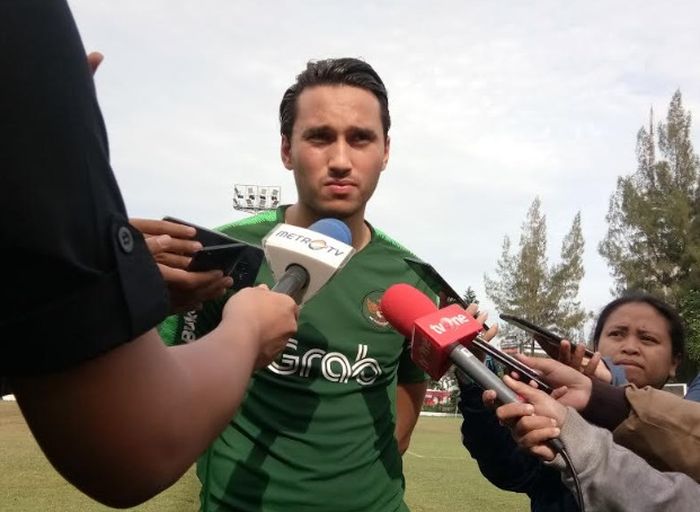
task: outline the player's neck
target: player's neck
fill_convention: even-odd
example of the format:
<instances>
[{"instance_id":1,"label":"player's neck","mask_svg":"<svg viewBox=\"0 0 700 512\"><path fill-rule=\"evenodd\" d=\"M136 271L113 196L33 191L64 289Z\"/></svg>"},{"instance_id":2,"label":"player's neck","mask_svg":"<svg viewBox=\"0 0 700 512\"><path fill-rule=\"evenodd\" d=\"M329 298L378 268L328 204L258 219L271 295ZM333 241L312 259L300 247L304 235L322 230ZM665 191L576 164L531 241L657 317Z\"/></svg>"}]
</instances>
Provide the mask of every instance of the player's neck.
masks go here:
<instances>
[{"instance_id":1,"label":"player's neck","mask_svg":"<svg viewBox=\"0 0 700 512\"><path fill-rule=\"evenodd\" d=\"M360 212L350 217L341 219L349 227L352 237L352 246L358 251L364 248L371 240L371 231L364 218L364 212ZM300 203L296 203L286 208L284 221L289 224L295 225L301 227L308 227L322 217L305 208Z\"/></svg>"}]
</instances>

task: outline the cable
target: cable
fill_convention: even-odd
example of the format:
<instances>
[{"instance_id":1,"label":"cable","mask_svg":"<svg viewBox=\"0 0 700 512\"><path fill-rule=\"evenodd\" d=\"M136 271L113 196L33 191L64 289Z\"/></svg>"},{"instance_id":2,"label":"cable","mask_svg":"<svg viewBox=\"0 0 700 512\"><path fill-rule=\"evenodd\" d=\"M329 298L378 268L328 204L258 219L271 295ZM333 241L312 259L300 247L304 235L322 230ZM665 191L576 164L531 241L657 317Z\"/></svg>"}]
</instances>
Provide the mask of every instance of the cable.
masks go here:
<instances>
[{"instance_id":1,"label":"cable","mask_svg":"<svg viewBox=\"0 0 700 512\"><path fill-rule=\"evenodd\" d=\"M559 439L555 438L550 440L548 443L553 449L561 455L570 471L573 479L576 492L576 498L579 509L581 512L585 512L585 506L580 482L576 470L570 457L566 449L563 444Z\"/></svg>"}]
</instances>

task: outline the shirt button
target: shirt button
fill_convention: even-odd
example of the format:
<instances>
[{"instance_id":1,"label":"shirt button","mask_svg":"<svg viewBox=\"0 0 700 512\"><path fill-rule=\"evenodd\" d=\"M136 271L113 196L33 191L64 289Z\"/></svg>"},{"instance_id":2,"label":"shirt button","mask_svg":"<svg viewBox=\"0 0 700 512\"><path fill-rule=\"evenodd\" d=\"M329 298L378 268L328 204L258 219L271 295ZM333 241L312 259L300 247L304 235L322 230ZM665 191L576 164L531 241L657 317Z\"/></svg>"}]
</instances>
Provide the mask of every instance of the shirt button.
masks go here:
<instances>
[{"instance_id":1,"label":"shirt button","mask_svg":"<svg viewBox=\"0 0 700 512\"><path fill-rule=\"evenodd\" d=\"M134 241L133 236L131 232L128 227L124 226L119 228L117 235L118 241L121 248L124 252L128 254L132 252L134 245Z\"/></svg>"}]
</instances>

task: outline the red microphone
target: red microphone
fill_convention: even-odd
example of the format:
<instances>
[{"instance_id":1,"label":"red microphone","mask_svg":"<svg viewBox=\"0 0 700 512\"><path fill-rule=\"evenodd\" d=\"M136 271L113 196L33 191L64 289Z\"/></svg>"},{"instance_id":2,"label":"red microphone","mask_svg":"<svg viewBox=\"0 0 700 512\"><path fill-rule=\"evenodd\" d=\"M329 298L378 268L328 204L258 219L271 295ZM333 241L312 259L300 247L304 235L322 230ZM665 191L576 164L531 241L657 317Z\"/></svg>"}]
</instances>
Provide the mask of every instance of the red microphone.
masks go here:
<instances>
[{"instance_id":1,"label":"red microphone","mask_svg":"<svg viewBox=\"0 0 700 512\"><path fill-rule=\"evenodd\" d=\"M452 364L449 358L450 351L458 344L467 345L483 330L483 326L456 303L439 310L427 296L415 288L407 284L400 283L392 286L383 294L380 305L382 315L394 328L407 338L412 340L411 349L412 359L434 379L439 379Z\"/></svg>"},{"instance_id":2,"label":"red microphone","mask_svg":"<svg viewBox=\"0 0 700 512\"><path fill-rule=\"evenodd\" d=\"M484 389L494 389L501 403L509 403L519 401L518 396L464 346L469 344L484 327L459 306L455 304L439 310L427 296L412 286L402 283L391 286L384 294L381 300L380 307L383 316L394 328L411 341L411 354L413 361L434 379L438 379L446 372L450 365L454 364Z\"/></svg>"}]
</instances>

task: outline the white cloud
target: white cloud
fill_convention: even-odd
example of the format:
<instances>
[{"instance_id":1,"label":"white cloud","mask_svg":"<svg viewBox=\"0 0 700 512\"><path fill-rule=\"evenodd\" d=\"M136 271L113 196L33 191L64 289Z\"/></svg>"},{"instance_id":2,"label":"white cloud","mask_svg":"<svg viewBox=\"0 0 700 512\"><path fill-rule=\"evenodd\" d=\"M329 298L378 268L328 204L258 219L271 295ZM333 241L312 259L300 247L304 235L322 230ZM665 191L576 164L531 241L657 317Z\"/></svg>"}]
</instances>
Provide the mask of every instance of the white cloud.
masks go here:
<instances>
[{"instance_id":1,"label":"white cloud","mask_svg":"<svg viewBox=\"0 0 700 512\"><path fill-rule=\"evenodd\" d=\"M680 86L690 109L700 112L700 68L694 64L700 37L695 25L700 9L694 2L458 2L347 2L333 1L279 2L75 0L71 3L87 49L102 50L107 56L96 80L110 136L113 164L132 214L148 216L171 214L214 226L239 216L231 210L231 193L234 182L282 183L286 200L294 201L293 180L279 162L277 107L282 93L309 59L345 55L364 57L381 73L389 89L393 123L391 161L369 210L371 220L431 262L460 290L471 284L484 300L482 275L493 272L505 233L517 244L520 226L534 195L540 195L550 228L550 246L554 257L575 213L581 210L586 241L586 272L581 295L586 306L598 310L608 298L611 281L596 248L605 231L604 217L617 175L634 170L635 131L647 121L650 106L663 116L672 93Z\"/></svg>"}]
</instances>

